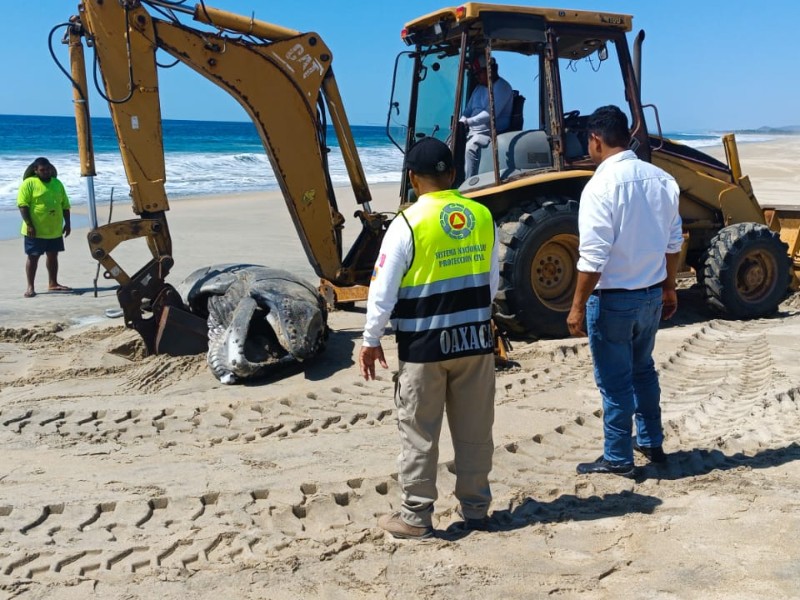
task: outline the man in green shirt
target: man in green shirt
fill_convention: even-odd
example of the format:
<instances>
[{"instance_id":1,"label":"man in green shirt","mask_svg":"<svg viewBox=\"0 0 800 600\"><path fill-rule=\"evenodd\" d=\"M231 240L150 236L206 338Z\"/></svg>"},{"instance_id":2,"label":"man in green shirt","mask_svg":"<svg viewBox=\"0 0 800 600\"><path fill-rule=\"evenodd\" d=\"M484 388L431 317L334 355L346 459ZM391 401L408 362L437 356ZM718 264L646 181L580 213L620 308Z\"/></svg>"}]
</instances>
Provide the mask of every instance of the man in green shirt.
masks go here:
<instances>
[{"instance_id":1,"label":"man in green shirt","mask_svg":"<svg viewBox=\"0 0 800 600\"><path fill-rule=\"evenodd\" d=\"M47 158L39 157L28 168L18 194L17 202L23 221L21 233L24 237L25 252L27 256L26 267L27 288L24 297L32 297L36 295L34 282L40 256L45 253L49 279L48 290L53 291L71 291L69 287L59 284L57 277L58 273L58 253L64 250L64 236L68 236L71 232L69 200L62 184L55 176L56 171Z\"/></svg>"}]
</instances>

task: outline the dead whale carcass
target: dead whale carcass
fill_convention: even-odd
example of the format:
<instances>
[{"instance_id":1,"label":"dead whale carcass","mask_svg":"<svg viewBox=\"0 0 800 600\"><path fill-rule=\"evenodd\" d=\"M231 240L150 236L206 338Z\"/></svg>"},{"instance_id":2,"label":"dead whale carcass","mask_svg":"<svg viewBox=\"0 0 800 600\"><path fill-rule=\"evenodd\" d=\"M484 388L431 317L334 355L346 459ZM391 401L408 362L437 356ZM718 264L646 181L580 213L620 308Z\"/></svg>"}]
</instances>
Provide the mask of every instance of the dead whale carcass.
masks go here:
<instances>
[{"instance_id":1,"label":"dead whale carcass","mask_svg":"<svg viewBox=\"0 0 800 600\"><path fill-rule=\"evenodd\" d=\"M324 300L312 285L284 270L249 264L224 264L201 268L190 274L177 288L183 300L193 313L208 319L208 363L215 376L224 384L263 375L280 365L311 358L324 349L328 334L326 306Z\"/></svg>"}]
</instances>

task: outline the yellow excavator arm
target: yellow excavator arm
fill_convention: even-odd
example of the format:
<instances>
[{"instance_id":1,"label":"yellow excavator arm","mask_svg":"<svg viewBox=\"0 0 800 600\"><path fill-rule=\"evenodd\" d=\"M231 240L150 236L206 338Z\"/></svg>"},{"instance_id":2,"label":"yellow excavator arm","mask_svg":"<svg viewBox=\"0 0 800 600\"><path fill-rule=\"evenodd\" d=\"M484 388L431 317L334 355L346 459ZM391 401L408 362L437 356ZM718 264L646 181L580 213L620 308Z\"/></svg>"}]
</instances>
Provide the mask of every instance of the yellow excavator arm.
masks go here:
<instances>
[{"instance_id":1,"label":"yellow excavator arm","mask_svg":"<svg viewBox=\"0 0 800 600\"><path fill-rule=\"evenodd\" d=\"M165 171L156 52L161 49L227 91L244 107L257 129L311 265L321 278L346 286L367 281L383 226L383 217L370 211L370 195L331 66L332 54L317 33L302 33L200 4L192 10L179 3L162 0L84 0L68 33L82 170L82 176L94 175L83 42L94 50L130 187L133 210L141 218L95 226L88 235L91 254L119 284L118 297L127 325L139 330L150 352L160 352L160 319L165 308L183 306L174 289L164 281L173 264L171 241L166 216L169 206L165 190ZM338 210L327 167L326 114L330 115L356 199L364 210L357 212L362 222L362 235L343 263L341 230L345 219ZM112 251L121 242L145 236L153 258L135 274L127 274L112 257ZM177 19L176 13L190 14L195 21L217 29L208 31L186 26ZM155 9L167 18L155 19L145 7ZM150 309L154 316L146 318L143 311Z\"/></svg>"}]
</instances>

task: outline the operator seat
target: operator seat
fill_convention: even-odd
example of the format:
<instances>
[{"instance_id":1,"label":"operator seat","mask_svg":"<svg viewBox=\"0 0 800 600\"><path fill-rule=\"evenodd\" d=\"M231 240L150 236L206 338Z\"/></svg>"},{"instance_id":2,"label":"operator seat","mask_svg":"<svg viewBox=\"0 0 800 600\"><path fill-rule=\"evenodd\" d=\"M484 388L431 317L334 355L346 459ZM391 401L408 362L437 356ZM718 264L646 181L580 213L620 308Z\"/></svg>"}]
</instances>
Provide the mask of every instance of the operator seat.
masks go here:
<instances>
[{"instance_id":1,"label":"operator seat","mask_svg":"<svg viewBox=\"0 0 800 600\"><path fill-rule=\"evenodd\" d=\"M514 175L525 171L539 169L552 166L552 156L550 143L547 133L542 130L530 130L526 131L511 131L497 135L499 171L501 179L505 179ZM478 174L466 180L459 189L466 189L487 184L494 179L493 164L493 148L491 144L481 152Z\"/></svg>"}]
</instances>

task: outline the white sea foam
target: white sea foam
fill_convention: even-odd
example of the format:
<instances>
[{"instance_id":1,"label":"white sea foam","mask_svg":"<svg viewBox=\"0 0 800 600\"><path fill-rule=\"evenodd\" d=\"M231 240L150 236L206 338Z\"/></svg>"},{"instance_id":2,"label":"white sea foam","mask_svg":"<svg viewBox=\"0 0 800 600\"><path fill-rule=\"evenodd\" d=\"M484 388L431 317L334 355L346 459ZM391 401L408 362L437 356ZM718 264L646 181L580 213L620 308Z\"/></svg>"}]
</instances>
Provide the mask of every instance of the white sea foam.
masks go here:
<instances>
[{"instance_id":1,"label":"white sea foam","mask_svg":"<svg viewBox=\"0 0 800 600\"><path fill-rule=\"evenodd\" d=\"M666 137L691 147L698 148L718 146L722 146L722 137L725 133L712 132L708 133L686 134L667 134ZM760 134L736 133L736 141L740 144L749 143L766 142L774 140L775 136Z\"/></svg>"},{"instance_id":2,"label":"white sea foam","mask_svg":"<svg viewBox=\"0 0 800 600\"><path fill-rule=\"evenodd\" d=\"M212 154L186 153L168 153L166 157L166 191L170 200L188 196L208 195L277 189L279 185L265 153ZM118 153L101 153L96 156L95 197L99 204L108 203L113 188L114 202L129 202L129 188L120 157ZM395 147L368 147L359 152L368 183L400 182L402 169L402 155ZM87 203L87 190L80 172L78 157L73 154L50 154L48 157L58 170L58 177L64 184L73 206ZM0 159L0 210L16 210L16 196L22 175L30 160L5 156ZM333 185L339 187L349 185L349 180L339 147L333 147L329 155L329 171Z\"/></svg>"},{"instance_id":3,"label":"white sea foam","mask_svg":"<svg viewBox=\"0 0 800 600\"><path fill-rule=\"evenodd\" d=\"M178 153L166 154L166 192L170 199L192 196L209 195L277 189L278 183L265 153ZM119 153L105 152L96 155L96 175L94 183L97 204L108 203L113 188L114 203L129 203L129 188ZM368 183L400 182L402 174L402 154L393 145L359 148L359 154ZM16 196L22 176L31 159L0 154L0 212L11 211L16 212ZM64 183L73 205L79 206L87 203L86 185L80 175L79 159L76 153L52 153L48 156L58 170L59 179ZM666 135L672 139L696 148L720 145L722 133L714 132ZM349 185L349 180L340 149L335 145L329 154L329 171L333 185L339 187ZM748 143L770 141L774 136L748 133L735 136L739 143Z\"/></svg>"}]
</instances>

